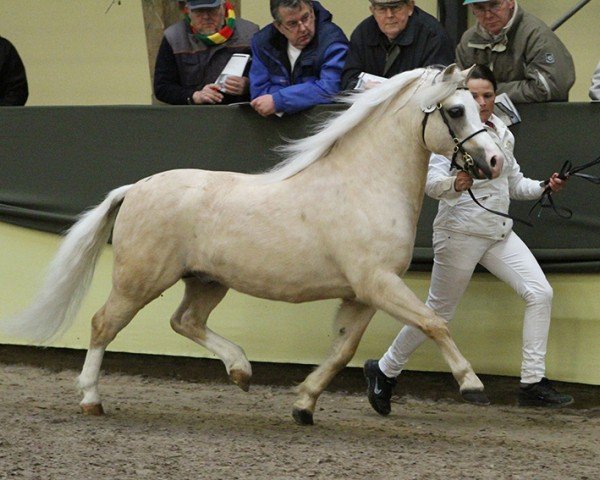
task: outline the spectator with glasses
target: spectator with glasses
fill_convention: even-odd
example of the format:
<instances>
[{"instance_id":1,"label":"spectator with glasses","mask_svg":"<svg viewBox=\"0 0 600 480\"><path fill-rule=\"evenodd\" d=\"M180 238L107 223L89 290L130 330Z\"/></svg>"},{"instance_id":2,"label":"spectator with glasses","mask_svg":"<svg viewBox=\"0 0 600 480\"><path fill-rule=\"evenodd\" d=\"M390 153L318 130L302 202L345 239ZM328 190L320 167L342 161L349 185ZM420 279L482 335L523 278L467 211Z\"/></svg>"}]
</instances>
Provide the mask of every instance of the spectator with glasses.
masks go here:
<instances>
[{"instance_id":1,"label":"spectator with glasses","mask_svg":"<svg viewBox=\"0 0 600 480\"><path fill-rule=\"evenodd\" d=\"M567 101L569 91L575 80L575 72L572 58L566 47L549 27L533 15L522 10L518 5L516 0L464 0L463 5L471 5L471 10L477 21L476 25L465 32L456 50L457 63L464 69L476 64L483 64L492 69L498 82L498 93L506 93L513 102L524 103L555 101Z\"/></svg>"},{"instance_id":2,"label":"spectator with glasses","mask_svg":"<svg viewBox=\"0 0 600 480\"><path fill-rule=\"evenodd\" d=\"M370 0L370 10L372 15L361 22L351 35L349 52L342 75L342 89L354 89L362 72L384 78L389 78L394 75L412 69L434 65L448 65L454 61L454 55L449 38L443 27L437 19L417 7L413 0ZM373 85L367 82L367 88Z\"/></svg>"},{"instance_id":3,"label":"spectator with glasses","mask_svg":"<svg viewBox=\"0 0 600 480\"><path fill-rule=\"evenodd\" d=\"M165 103L177 105L226 104L249 100L249 80L247 74L240 76L229 76L222 87L214 83L234 53L250 53L251 38L259 29L256 24L236 17L233 7L227 0L190 0L182 3L185 5L185 18L166 29L156 60L154 83L154 92L157 99Z\"/></svg>"},{"instance_id":4,"label":"spectator with glasses","mask_svg":"<svg viewBox=\"0 0 600 480\"><path fill-rule=\"evenodd\" d=\"M261 116L292 114L319 104L330 103L340 90L340 77L348 46L347 38L341 29L332 22L332 15L319 2L307 0L270 0L270 9L274 21L254 36L252 43L253 60L250 72L251 105Z\"/></svg>"}]
</instances>

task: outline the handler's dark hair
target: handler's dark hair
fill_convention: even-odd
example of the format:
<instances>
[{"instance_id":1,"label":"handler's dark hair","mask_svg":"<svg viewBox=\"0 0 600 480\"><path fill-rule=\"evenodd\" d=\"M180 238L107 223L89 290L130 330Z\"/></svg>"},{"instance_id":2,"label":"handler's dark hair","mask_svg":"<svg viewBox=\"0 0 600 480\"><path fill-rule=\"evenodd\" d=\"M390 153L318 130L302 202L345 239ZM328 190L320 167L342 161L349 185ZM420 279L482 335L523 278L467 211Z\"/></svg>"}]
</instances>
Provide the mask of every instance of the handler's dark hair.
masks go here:
<instances>
[{"instance_id":1,"label":"handler's dark hair","mask_svg":"<svg viewBox=\"0 0 600 480\"><path fill-rule=\"evenodd\" d=\"M302 4L307 5L311 10L313 9L312 0L270 0L270 8L271 14L274 20L280 23L279 10L280 7L293 9L297 9L301 8Z\"/></svg>"},{"instance_id":2,"label":"handler's dark hair","mask_svg":"<svg viewBox=\"0 0 600 480\"><path fill-rule=\"evenodd\" d=\"M492 83L495 92L497 89L497 82L495 77L492 71L486 65L480 64L476 64L468 75L467 80L474 79L480 79L487 80Z\"/></svg>"}]
</instances>

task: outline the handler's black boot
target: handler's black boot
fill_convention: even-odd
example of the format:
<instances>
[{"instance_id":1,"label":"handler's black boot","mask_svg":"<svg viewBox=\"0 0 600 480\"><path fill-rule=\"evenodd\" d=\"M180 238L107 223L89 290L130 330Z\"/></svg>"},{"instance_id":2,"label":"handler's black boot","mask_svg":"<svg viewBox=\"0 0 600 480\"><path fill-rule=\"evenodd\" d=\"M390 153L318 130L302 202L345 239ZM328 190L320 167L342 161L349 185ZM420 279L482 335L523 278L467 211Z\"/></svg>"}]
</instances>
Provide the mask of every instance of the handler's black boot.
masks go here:
<instances>
[{"instance_id":1,"label":"handler's black boot","mask_svg":"<svg viewBox=\"0 0 600 480\"><path fill-rule=\"evenodd\" d=\"M391 411L391 399L394 388L397 382L395 378L387 377L379 368L377 360L370 359L365 362L363 370L367 383L367 390L369 403L376 412L384 416L388 415Z\"/></svg>"},{"instance_id":2,"label":"handler's black boot","mask_svg":"<svg viewBox=\"0 0 600 480\"><path fill-rule=\"evenodd\" d=\"M574 401L573 397L567 394L563 394L558 392L553 388L551 382L545 377L538 382L533 384L521 384L518 399L518 406L533 406L551 408L560 408L572 404Z\"/></svg>"}]
</instances>

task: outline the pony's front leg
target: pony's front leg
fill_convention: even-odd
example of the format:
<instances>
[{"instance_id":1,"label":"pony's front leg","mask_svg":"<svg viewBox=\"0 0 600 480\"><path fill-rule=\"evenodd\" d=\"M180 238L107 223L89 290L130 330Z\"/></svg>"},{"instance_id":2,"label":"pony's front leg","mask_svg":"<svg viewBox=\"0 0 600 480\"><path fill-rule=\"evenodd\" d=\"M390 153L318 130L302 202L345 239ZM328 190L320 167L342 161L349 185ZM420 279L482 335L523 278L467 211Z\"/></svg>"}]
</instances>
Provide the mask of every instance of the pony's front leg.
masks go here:
<instances>
[{"instance_id":1,"label":"pony's front leg","mask_svg":"<svg viewBox=\"0 0 600 480\"><path fill-rule=\"evenodd\" d=\"M369 281L356 290L360 298L365 300L399 320L418 328L436 342L460 387L461 393L466 400L472 403L486 404L490 402L483 392L484 386L473 370L470 364L460 352L451 336L446 322L416 297L396 273L384 271L370 277Z\"/></svg>"},{"instance_id":2,"label":"pony's front leg","mask_svg":"<svg viewBox=\"0 0 600 480\"><path fill-rule=\"evenodd\" d=\"M334 340L329 355L325 361L315 370L297 387L298 397L293 409L293 418L298 424L305 425L313 424L313 415L318 398L337 373L347 365L354 355L361 338L376 310L370 306L354 301L344 300L337 313L334 323Z\"/></svg>"}]
</instances>

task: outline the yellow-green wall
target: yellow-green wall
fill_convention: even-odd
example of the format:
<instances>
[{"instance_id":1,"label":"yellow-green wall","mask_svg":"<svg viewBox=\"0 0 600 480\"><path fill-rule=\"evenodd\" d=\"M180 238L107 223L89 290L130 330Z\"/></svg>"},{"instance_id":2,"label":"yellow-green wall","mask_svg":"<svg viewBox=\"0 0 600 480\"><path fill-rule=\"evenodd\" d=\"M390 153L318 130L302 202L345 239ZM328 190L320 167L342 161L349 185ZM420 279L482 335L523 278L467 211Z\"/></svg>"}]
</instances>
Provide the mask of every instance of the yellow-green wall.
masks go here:
<instances>
[{"instance_id":1,"label":"yellow-green wall","mask_svg":"<svg viewBox=\"0 0 600 480\"><path fill-rule=\"evenodd\" d=\"M122 0L107 11L113 0L0 0L0 34L14 42L26 65L30 87L29 105L72 105L151 104L151 90L142 11L142 0ZM600 16L600 1L594 0L562 27L556 31L572 53L576 64L577 81L571 92L571 101L588 101L587 93L592 72L599 59L600 31L597 27L597 21ZM357 23L368 14L368 0L323 0L323 4L334 14L335 21L349 34ZM549 24L553 23L575 3L562 0L521 0L519 4ZM270 20L267 0L242 0L242 13L244 17L263 26ZM437 2L433 0L417 0L417 4L435 16Z\"/></svg>"},{"instance_id":2,"label":"yellow-green wall","mask_svg":"<svg viewBox=\"0 0 600 480\"><path fill-rule=\"evenodd\" d=\"M212 329L243 347L251 361L316 364L325 358L332 336L332 321L338 301L321 301L296 305L257 299L231 291L210 317L209 324ZM477 274L472 281L451 325L451 330L459 347L478 373L519 376L523 302L511 289L488 274ZM547 360L548 376L557 380L600 385L600 351L597 347L600 336L600 275L549 275L555 294ZM56 250L61 237L0 223L0 318L16 313L32 299L42 280L42 273ZM182 297L183 288L180 282L141 311L108 348L113 351L213 358L209 352L170 330L169 319ZM98 264L92 286L74 325L51 346L81 349L88 348L91 315L105 302L110 289L111 267L111 249L108 245ZM401 324L379 312L371 323L350 366L361 366L365 359L381 356L399 330ZM410 370L448 371L437 348L429 342L416 351L407 366ZM405 281L421 299L425 299L429 283L429 273L409 273ZM0 334L0 343L20 343Z\"/></svg>"}]
</instances>

